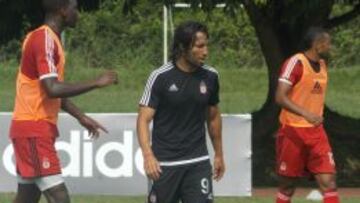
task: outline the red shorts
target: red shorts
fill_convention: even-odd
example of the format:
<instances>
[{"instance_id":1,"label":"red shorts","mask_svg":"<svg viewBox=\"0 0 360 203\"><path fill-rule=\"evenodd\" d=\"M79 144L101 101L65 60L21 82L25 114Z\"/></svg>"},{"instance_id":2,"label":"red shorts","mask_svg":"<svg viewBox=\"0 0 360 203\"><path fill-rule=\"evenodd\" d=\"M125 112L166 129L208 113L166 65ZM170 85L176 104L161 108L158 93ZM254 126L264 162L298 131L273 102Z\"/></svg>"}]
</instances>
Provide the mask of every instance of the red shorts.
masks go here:
<instances>
[{"instance_id":1,"label":"red shorts","mask_svg":"<svg viewBox=\"0 0 360 203\"><path fill-rule=\"evenodd\" d=\"M16 138L12 139L13 146L15 154L16 165L17 173L23 178L32 178L45 176L57 174L61 174L61 169L59 159L56 152L55 147L55 137L30 137L28 138Z\"/></svg>"},{"instance_id":2,"label":"red shorts","mask_svg":"<svg viewBox=\"0 0 360 203\"><path fill-rule=\"evenodd\" d=\"M300 127L282 126L278 132L276 143L277 171L279 175L291 177L301 177L309 175L309 173L313 174L330 173L332 174L336 172L331 148L325 131L322 125L317 127Z\"/></svg>"}]
</instances>

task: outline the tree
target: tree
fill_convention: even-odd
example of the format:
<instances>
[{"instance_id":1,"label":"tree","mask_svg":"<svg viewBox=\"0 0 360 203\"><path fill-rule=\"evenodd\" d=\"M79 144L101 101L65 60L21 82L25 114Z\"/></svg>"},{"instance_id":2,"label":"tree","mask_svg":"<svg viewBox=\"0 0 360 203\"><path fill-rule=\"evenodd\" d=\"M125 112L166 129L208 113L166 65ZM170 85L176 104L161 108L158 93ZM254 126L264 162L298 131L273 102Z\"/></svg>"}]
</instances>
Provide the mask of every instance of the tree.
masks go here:
<instances>
[{"instance_id":1,"label":"tree","mask_svg":"<svg viewBox=\"0 0 360 203\"><path fill-rule=\"evenodd\" d=\"M38 26L43 22L44 14L41 8L41 0L34 0L30 1L22 0L0 0L0 45L12 39L16 39L23 35L23 32L34 28ZM100 0L78 0L79 5L80 9L85 10L93 10L99 7Z\"/></svg>"},{"instance_id":2,"label":"tree","mask_svg":"<svg viewBox=\"0 0 360 203\"><path fill-rule=\"evenodd\" d=\"M226 3L225 12L231 15L236 15L240 9L244 9L248 15L252 25L254 28L264 57L267 65L269 82L268 96L266 101L260 110L252 113L253 117L252 131L254 152L253 167L254 171L257 176L268 176L267 172L261 166L267 165L267 171L272 171L273 159L265 159L260 157L268 157L267 154L274 152L273 145L268 143L274 143L273 136L278 127L278 117L280 109L274 102L274 94L276 89L279 70L283 61L288 57L298 51L298 46L305 31L312 26L321 26L330 29L345 23L349 22L360 15L360 0L184 0L180 1L172 0L163 0L164 4L171 7L177 2L183 2L190 3L193 8L198 8L200 4L202 9L208 12L212 11L218 3ZM355 139L360 140L360 120L344 117L325 106L325 127L330 136L337 138L344 138L351 142ZM124 7L125 11L131 11L131 8L136 5L136 0L125 0ZM337 6L343 7L344 12L336 15L332 11ZM255 184L262 184L256 179L254 179Z\"/></svg>"}]
</instances>

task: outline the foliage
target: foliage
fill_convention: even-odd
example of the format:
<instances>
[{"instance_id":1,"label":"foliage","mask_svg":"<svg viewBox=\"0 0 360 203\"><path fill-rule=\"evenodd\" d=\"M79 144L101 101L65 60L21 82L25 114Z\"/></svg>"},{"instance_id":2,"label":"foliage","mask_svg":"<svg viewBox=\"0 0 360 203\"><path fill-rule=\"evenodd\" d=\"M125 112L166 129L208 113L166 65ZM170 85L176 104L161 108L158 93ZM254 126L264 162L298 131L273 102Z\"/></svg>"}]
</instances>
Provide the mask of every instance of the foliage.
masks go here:
<instances>
[{"instance_id":1,"label":"foliage","mask_svg":"<svg viewBox=\"0 0 360 203\"><path fill-rule=\"evenodd\" d=\"M357 28L360 27L360 18L357 18L351 23L339 26L333 30L333 36L332 40L333 42L332 65L336 67L349 67L355 64L360 64L360 59L359 55L360 51L360 29Z\"/></svg>"},{"instance_id":2,"label":"foliage","mask_svg":"<svg viewBox=\"0 0 360 203\"><path fill-rule=\"evenodd\" d=\"M114 67L126 63L128 58L136 56L146 64L150 61L153 65L162 63L162 5L157 1L138 0L138 6L134 8L131 15L124 15L123 10L125 0L104 0L97 11L81 12L81 19L76 28L65 32L66 50L72 53L69 60L78 65L92 67ZM236 10L236 15L232 17L223 12L223 9L214 9L211 15L199 9L172 8L173 20L175 26L183 20L198 20L208 25L210 32L210 45L211 63L217 60L229 59L229 65L235 63L237 67L250 67L259 68L265 65L255 32L245 11L240 8ZM360 58L356 56L360 51L360 32L357 28L360 24L359 18L350 23L338 27L332 31L334 47L331 67L346 67L360 64ZM0 62L19 57L20 51L20 39L9 40L5 45L0 46ZM349 6L339 6L334 7L333 17L338 15L350 9ZM30 19L24 19L22 25L24 31L32 27ZM25 36L23 31L21 39Z\"/></svg>"},{"instance_id":3,"label":"foliage","mask_svg":"<svg viewBox=\"0 0 360 203\"><path fill-rule=\"evenodd\" d=\"M162 64L162 36L162 25L163 21L162 16L162 5L158 3L153 4L146 1L141 1L141 4L133 11L132 15L123 15L122 10L122 1L104 1L100 10L88 13L81 13L82 19L76 28L66 33L66 49L71 51L73 56L77 58L78 54L82 54L87 66L92 67L108 67L120 65L130 57L137 56L141 56L142 60L147 60L154 64ZM178 8L172 10L174 18L173 21L175 25L186 20L197 20L206 23L209 27L211 38L211 61L220 60L226 58L232 58L231 63L236 63L238 67L263 67L263 62L260 50L255 37L246 15L240 15L234 19L230 19L220 10L216 11L210 18L205 12L196 12L185 9Z\"/></svg>"}]
</instances>

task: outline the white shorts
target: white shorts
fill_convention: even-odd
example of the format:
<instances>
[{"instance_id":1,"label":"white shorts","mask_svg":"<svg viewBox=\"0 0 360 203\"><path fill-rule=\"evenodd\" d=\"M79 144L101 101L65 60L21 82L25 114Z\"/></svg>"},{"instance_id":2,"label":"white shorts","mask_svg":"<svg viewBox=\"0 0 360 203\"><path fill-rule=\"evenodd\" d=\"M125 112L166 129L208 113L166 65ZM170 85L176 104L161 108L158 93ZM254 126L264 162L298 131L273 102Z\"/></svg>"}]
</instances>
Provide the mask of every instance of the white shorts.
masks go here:
<instances>
[{"instance_id":1,"label":"white shorts","mask_svg":"<svg viewBox=\"0 0 360 203\"><path fill-rule=\"evenodd\" d=\"M61 174L55 174L57 175L53 175L36 178L30 179L25 179L21 177L18 174L17 179L19 184L33 184L37 185L40 190L40 191L44 191L53 187L61 184L64 183L64 182L63 178Z\"/></svg>"}]
</instances>

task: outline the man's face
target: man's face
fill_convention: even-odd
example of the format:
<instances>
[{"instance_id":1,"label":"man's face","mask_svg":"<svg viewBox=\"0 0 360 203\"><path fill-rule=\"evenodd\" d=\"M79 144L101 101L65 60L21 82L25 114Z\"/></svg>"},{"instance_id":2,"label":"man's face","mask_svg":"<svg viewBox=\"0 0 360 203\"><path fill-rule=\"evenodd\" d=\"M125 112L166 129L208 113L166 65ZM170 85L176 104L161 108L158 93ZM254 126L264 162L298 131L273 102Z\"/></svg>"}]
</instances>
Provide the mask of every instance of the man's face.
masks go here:
<instances>
[{"instance_id":1,"label":"man's face","mask_svg":"<svg viewBox=\"0 0 360 203\"><path fill-rule=\"evenodd\" d=\"M62 11L64 18L65 27L66 26L73 27L75 27L76 24L78 19L78 15L77 0L69 0L69 3Z\"/></svg>"},{"instance_id":2,"label":"man's face","mask_svg":"<svg viewBox=\"0 0 360 203\"><path fill-rule=\"evenodd\" d=\"M331 38L329 34L327 33L325 33L315 44L316 51L319 56L324 59L328 59L330 54L331 46Z\"/></svg>"},{"instance_id":3,"label":"man's face","mask_svg":"<svg viewBox=\"0 0 360 203\"><path fill-rule=\"evenodd\" d=\"M192 65L195 66L199 66L203 65L208 55L208 39L206 34L202 32L197 32L196 35L193 45L190 49L185 55L186 60Z\"/></svg>"}]
</instances>

